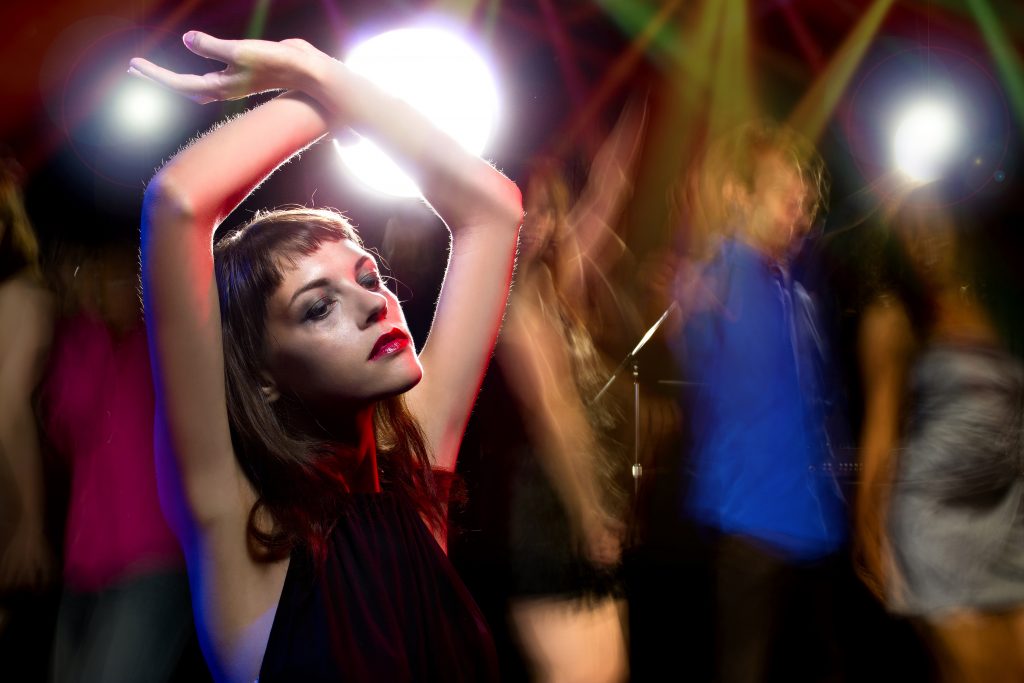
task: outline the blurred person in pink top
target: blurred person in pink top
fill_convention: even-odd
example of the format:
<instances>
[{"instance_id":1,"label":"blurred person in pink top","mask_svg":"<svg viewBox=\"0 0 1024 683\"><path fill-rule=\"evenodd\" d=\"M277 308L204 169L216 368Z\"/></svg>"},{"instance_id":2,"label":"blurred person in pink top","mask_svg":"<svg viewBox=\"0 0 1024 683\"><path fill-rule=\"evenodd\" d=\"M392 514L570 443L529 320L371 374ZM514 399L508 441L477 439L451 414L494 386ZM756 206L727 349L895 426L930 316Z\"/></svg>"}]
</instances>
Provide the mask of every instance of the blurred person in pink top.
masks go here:
<instances>
[{"instance_id":1,"label":"blurred person in pink top","mask_svg":"<svg viewBox=\"0 0 1024 683\"><path fill-rule=\"evenodd\" d=\"M111 249L81 263L71 262L63 269L71 312L56 327L50 364L42 390L43 421L47 437L70 471L70 496L64 546L64 588L53 646L52 681L165 681L171 678L192 628L189 592L181 551L160 510L153 453L153 393L146 336L137 293L137 257L134 249Z\"/></svg>"},{"instance_id":2,"label":"blurred person in pink top","mask_svg":"<svg viewBox=\"0 0 1024 683\"><path fill-rule=\"evenodd\" d=\"M22 168L0 149L0 664L18 657L22 675L31 678L46 655L37 646L51 626L50 580L53 567L51 541L48 537L43 465L38 430L33 407L35 394L48 355L52 331L53 299L44 285L39 262L39 246L22 198Z\"/></svg>"}]
</instances>

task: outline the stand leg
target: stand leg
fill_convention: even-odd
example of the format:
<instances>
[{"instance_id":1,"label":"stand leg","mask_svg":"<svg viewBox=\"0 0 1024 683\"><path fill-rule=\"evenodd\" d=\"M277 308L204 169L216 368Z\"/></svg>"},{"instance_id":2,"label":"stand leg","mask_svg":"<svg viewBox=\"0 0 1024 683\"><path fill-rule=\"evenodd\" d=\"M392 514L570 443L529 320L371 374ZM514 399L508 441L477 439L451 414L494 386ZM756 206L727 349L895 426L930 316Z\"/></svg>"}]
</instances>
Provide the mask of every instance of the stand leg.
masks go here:
<instances>
[{"instance_id":1,"label":"stand leg","mask_svg":"<svg viewBox=\"0 0 1024 683\"><path fill-rule=\"evenodd\" d=\"M638 362L634 362L632 368L634 384L634 463L632 467L632 474L634 482L634 496L638 495L640 482L640 479L643 473L640 461L640 395L639 372Z\"/></svg>"}]
</instances>

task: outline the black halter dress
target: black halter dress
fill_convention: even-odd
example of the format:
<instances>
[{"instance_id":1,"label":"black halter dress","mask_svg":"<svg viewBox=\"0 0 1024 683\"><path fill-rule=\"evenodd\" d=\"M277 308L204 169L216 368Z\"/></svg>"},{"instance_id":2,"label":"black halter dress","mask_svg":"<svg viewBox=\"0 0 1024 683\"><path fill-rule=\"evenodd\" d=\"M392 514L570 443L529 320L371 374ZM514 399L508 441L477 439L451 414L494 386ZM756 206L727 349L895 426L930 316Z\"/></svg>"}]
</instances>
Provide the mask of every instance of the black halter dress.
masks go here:
<instances>
[{"instance_id":1,"label":"black halter dress","mask_svg":"<svg viewBox=\"0 0 1024 683\"><path fill-rule=\"evenodd\" d=\"M497 681L496 658L493 643L484 621L468 591L412 506L391 493L355 494L330 537L325 561L319 566L301 549L293 553L261 668L259 683L286 681L377 681L395 683L410 681Z\"/></svg>"}]
</instances>

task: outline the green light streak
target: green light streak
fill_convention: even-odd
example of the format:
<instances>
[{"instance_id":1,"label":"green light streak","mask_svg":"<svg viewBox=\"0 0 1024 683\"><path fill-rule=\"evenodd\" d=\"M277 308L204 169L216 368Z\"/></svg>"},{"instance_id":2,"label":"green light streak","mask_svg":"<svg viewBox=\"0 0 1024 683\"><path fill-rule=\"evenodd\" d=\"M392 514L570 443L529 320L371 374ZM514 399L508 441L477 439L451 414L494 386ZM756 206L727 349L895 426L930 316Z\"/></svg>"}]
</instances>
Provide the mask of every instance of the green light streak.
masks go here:
<instances>
[{"instance_id":1,"label":"green light streak","mask_svg":"<svg viewBox=\"0 0 1024 683\"><path fill-rule=\"evenodd\" d=\"M1024 67L1021 60L1002 28L1000 20L985 0L967 0L967 4L979 27L993 57L1009 97L1013 109L1019 121L1024 124Z\"/></svg>"},{"instance_id":2,"label":"green light streak","mask_svg":"<svg viewBox=\"0 0 1024 683\"><path fill-rule=\"evenodd\" d=\"M789 124L812 141L819 138L883 20L895 0L876 0L838 49L826 69L821 72L789 117Z\"/></svg>"},{"instance_id":3,"label":"green light streak","mask_svg":"<svg viewBox=\"0 0 1024 683\"><path fill-rule=\"evenodd\" d=\"M246 30L246 38L260 38L263 36L269 11L270 0L257 0L250 21Z\"/></svg>"},{"instance_id":4,"label":"green light streak","mask_svg":"<svg viewBox=\"0 0 1024 683\"><path fill-rule=\"evenodd\" d=\"M483 31L488 40L493 40L500 8L501 4L501 0L489 0L485 12L485 16L483 22L484 29Z\"/></svg>"},{"instance_id":5,"label":"green light streak","mask_svg":"<svg viewBox=\"0 0 1024 683\"><path fill-rule=\"evenodd\" d=\"M611 17L628 36L635 37L649 27L659 13L637 0L597 0L597 4ZM670 24L663 24L650 39L651 51L656 55L668 56L670 60L682 65L689 61L681 42Z\"/></svg>"}]
</instances>

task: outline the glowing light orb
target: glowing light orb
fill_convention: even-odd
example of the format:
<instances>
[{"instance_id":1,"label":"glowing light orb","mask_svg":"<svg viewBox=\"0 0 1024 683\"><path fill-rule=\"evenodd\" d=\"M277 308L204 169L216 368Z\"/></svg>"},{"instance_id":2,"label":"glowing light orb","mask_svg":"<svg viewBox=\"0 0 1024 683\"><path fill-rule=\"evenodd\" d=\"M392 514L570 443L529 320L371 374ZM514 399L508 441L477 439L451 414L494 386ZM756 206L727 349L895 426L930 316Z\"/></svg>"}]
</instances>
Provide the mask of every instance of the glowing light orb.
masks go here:
<instances>
[{"instance_id":1,"label":"glowing light orb","mask_svg":"<svg viewBox=\"0 0 1024 683\"><path fill-rule=\"evenodd\" d=\"M371 80L392 94L405 100L472 153L481 154L496 125L498 110L497 91L488 67L470 46L453 34L437 28L409 28L390 31L370 38L353 49L344 61L349 68ZM335 143L344 164L353 174L372 189L396 196L417 197L421 194L413 181L382 151L367 139L361 138L353 144Z\"/></svg>"},{"instance_id":2,"label":"glowing light orb","mask_svg":"<svg viewBox=\"0 0 1024 683\"><path fill-rule=\"evenodd\" d=\"M958 144L958 127L956 114L953 108L946 103L937 101L922 101L909 106L901 116L894 135L893 147L896 166L913 181L924 184L937 179L950 159Z\"/></svg>"},{"instance_id":3,"label":"glowing light orb","mask_svg":"<svg viewBox=\"0 0 1024 683\"><path fill-rule=\"evenodd\" d=\"M120 132L132 136L150 135L168 127L173 120L176 106L171 97L155 85L130 78L117 92L114 104L116 121Z\"/></svg>"}]
</instances>

